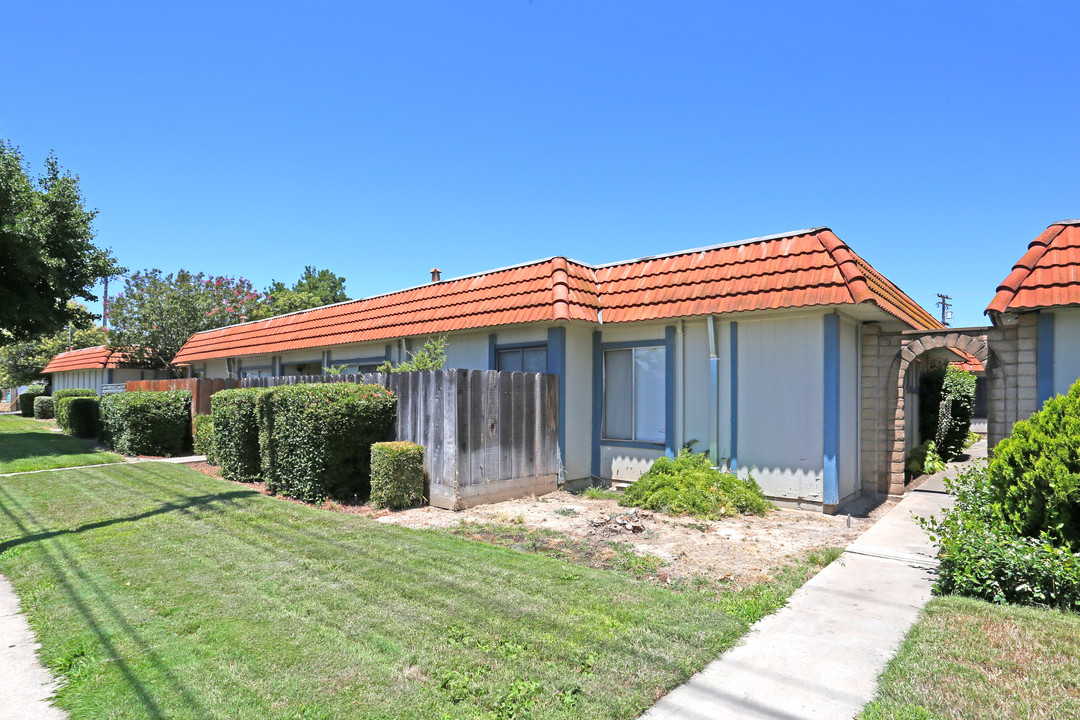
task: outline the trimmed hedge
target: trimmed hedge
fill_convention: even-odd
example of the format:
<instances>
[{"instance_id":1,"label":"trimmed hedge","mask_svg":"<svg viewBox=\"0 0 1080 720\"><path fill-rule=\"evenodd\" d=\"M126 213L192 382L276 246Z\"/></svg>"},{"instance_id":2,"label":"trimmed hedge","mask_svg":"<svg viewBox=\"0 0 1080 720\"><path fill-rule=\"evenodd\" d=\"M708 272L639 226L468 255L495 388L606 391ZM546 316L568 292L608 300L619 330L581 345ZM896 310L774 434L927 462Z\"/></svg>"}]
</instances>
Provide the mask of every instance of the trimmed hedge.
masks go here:
<instances>
[{"instance_id":1,"label":"trimmed hedge","mask_svg":"<svg viewBox=\"0 0 1080 720\"><path fill-rule=\"evenodd\" d=\"M55 402L57 421L61 428L65 433L78 437L88 438L97 436L99 428L100 399L96 397L70 396L61 398Z\"/></svg>"},{"instance_id":2,"label":"trimmed hedge","mask_svg":"<svg viewBox=\"0 0 1080 720\"><path fill-rule=\"evenodd\" d=\"M63 398L70 397L98 397L98 394L95 390L87 388L74 388L70 389L57 390L52 393L52 397L57 401Z\"/></svg>"},{"instance_id":3,"label":"trimmed hedge","mask_svg":"<svg viewBox=\"0 0 1080 720\"><path fill-rule=\"evenodd\" d=\"M423 468L425 447L409 442L400 441L374 443L371 447L371 487L370 502L377 507L400 509L422 504L425 498L424 467Z\"/></svg>"},{"instance_id":4,"label":"trimmed hedge","mask_svg":"<svg viewBox=\"0 0 1080 720\"><path fill-rule=\"evenodd\" d=\"M266 390L259 388L243 388L218 391L211 396L211 412L215 461L220 466L223 477L233 481L244 482L257 481L260 477L260 452L258 399Z\"/></svg>"},{"instance_id":5,"label":"trimmed hedge","mask_svg":"<svg viewBox=\"0 0 1080 720\"><path fill-rule=\"evenodd\" d=\"M39 395L34 398L33 405L33 418L42 420L55 418L53 397L48 395Z\"/></svg>"},{"instance_id":6,"label":"trimmed hedge","mask_svg":"<svg viewBox=\"0 0 1080 720\"><path fill-rule=\"evenodd\" d=\"M263 475L268 490L308 502L322 503L328 496L347 499L354 495L366 498L369 490L370 444L387 439L393 428L396 410L396 396L380 385L356 385L349 383L317 383L282 386L267 390L259 398L260 450Z\"/></svg>"},{"instance_id":7,"label":"trimmed hedge","mask_svg":"<svg viewBox=\"0 0 1080 720\"><path fill-rule=\"evenodd\" d=\"M214 453L214 426L212 416L207 414L196 414L192 420L193 452L198 455L205 455L209 463L216 464Z\"/></svg>"},{"instance_id":8,"label":"trimmed hedge","mask_svg":"<svg viewBox=\"0 0 1080 720\"><path fill-rule=\"evenodd\" d=\"M191 415L191 393L185 390L141 391L117 393L105 396L100 402L102 439L115 451L128 455L152 455L169 456L182 454L189 443Z\"/></svg>"},{"instance_id":9,"label":"trimmed hedge","mask_svg":"<svg viewBox=\"0 0 1080 720\"><path fill-rule=\"evenodd\" d=\"M994 490L994 500L1005 523L1018 535L1035 538L1044 533L1054 538L1056 544L1067 544L1080 551L1080 380L1070 390L1067 396L1057 396L1046 401L1042 410L1015 424L1011 434L995 447L988 471L989 482Z\"/></svg>"},{"instance_id":10,"label":"trimmed hedge","mask_svg":"<svg viewBox=\"0 0 1080 720\"><path fill-rule=\"evenodd\" d=\"M27 390L19 395L19 404L21 416L29 418L34 416L34 399L39 396L44 395L44 386L36 385L30 385Z\"/></svg>"}]
</instances>

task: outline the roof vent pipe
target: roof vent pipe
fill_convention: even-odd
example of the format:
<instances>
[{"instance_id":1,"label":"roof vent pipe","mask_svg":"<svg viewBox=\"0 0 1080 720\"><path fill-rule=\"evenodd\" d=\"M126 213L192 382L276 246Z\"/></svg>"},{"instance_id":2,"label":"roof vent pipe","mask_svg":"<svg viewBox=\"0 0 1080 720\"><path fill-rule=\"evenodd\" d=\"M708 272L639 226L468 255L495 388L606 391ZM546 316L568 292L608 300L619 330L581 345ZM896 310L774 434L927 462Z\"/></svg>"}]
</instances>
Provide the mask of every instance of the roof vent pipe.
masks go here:
<instances>
[{"instance_id":1,"label":"roof vent pipe","mask_svg":"<svg viewBox=\"0 0 1080 720\"><path fill-rule=\"evenodd\" d=\"M437 268L433 268L430 272L431 272L431 282L435 283L441 281L441 270Z\"/></svg>"}]
</instances>

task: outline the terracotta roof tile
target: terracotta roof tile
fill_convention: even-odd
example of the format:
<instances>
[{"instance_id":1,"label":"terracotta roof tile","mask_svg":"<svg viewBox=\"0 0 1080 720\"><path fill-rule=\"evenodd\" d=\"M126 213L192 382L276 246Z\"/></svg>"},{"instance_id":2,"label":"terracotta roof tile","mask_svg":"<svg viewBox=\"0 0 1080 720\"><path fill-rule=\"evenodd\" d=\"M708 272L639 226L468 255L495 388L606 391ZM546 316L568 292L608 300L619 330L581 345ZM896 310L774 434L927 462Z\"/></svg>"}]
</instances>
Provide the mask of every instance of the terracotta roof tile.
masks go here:
<instances>
[{"instance_id":1,"label":"terracotta roof tile","mask_svg":"<svg viewBox=\"0 0 1080 720\"><path fill-rule=\"evenodd\" d=\"M786 235L754 239L739 243L595 267L559 257L506 269L434 283L407 290L196 334L182 348L175 362L278 352L522 323L579 321L612 323L758 310L872 302L914 328L941 328L940 323L866 263L825 227Z\"/></svg>"},{"instance_id":2,"label":"terracotta roof tile","mask_svg":"<svg viewBox=\"0 0 1080 720\"><path fill-rule=\"evenodd\" d=\"M1028 249L998 287L996 294L986 310L987 314L1080 304L1080 220L1068 220L1051 225L1030 243Z\"/></svg>"},{"instance_id":3,"label":"terracotta roof tile","mask_svg":"<svg viewBox=\"0 0 1080 720\"><path fill-rule=\"evenodd\" d=\"M114 368L120 368L127 358L119 354L111 353L107 346L98 346L60 353L53 357L41 372L50 373L77 370Z\"/></svg>"}]
</instances>

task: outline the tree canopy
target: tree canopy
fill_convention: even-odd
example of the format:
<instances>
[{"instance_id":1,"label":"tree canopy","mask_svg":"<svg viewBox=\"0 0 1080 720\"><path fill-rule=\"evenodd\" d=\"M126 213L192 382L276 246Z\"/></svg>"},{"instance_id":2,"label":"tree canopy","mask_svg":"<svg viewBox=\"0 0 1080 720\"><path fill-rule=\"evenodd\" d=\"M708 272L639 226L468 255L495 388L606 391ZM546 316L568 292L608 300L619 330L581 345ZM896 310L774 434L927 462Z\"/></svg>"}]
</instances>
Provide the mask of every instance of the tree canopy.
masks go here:
<instances>
[{"instance_id":1,"label":"tree canopy","mask_svg":"<svg viewBox=\"0 0 1080 720\"><path fill-rule=\"evenodd\" d=\"M138 272L126 278L123 291L110 301L109 318L112 327L109 334L110 346L128 353L130 358L149 367L174 371L173 358L188 339L197 332L247 321L259 316L264 298L247 279L222 276L211 277L183 270L165 275L158 268Z\"/></svg>"},{"instance_id":2,"label":"tree canopy","mask_svg":"<svg viewBox=\"0 0 1080 720\"><path fill-rule=\"evenodd\" d=\"M107 333L95 323L87 322L76 327L72 325L70 332L68 328L29 340L13 342L0 346L0 387L12 387L30 384L44 379L41 371L56 354L66 351L105 345L107 341Z\"/></svg>"},{"instance_id":3,"label":"tree canopy","mask_svg":"<svg viewBox=\"0 0 1080 720\"><path fill-rule=\"evenodd\" d=\"M85 209L77 175L63 170L53 154L45 162L45 172L39 179L31 179L30 171L18 148L0 139L0 270L0 345L29 340L55 332L71 323L86 327L93 317L85 307L68 302L75 298L92 301L98 298L91 292L99 279L121 271L109 252L94 245L92 223L97 211Z\"/></svg>"},{"instance_id":4,"label":"tree canopy","mask_svg":"<svg viewBox=\"0 0 1080 720\"><path fill-rule=\"evenodd\" d=\"M282 281L273 280L266 291L266 302L260 317L269 317L313 308L349 300L344 288L345 279L326 269L319 270L311 266L307 266L299 279L290 289Z\"/></svg>"}]
</instances>

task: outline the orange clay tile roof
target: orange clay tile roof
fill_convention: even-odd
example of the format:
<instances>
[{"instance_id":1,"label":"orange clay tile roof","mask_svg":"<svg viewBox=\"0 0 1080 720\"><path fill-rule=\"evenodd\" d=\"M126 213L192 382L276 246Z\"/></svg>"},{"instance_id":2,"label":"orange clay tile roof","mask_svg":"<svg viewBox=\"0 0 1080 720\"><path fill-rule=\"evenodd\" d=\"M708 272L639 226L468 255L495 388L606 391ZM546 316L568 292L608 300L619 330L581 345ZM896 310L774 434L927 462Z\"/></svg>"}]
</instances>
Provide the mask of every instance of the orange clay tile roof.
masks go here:
<instances>
[{"instance_id":1,"label":"orange clay tile roof","mask_svg":"<svg viewBox=\"0 0 1080 720\"><path fill-rule=\"evenodd\" d=\"M1065 220L1051 225L1040 235L1031 242L1027 251L1014 266L1012 271L998 287L996 295L986 310L986 314L1048 307L1080 304L1080 220Z\"/></svg>"},{"instance_id":2,"label":"orange clay tile roof","mask_svg":"<svg viewBox=\"0 0 1080 720\"><path fill-rule=\"evenodd\" d=\"M953 349L955 352L963 357L963 360L950 362L949 366L965 371L972 372L983 372L985 369L982 363L973 354Z\"/></svg>"},{"instance_id":3,"label":"orange clay tile roof","mask_svg":"<svg viewBox=\"0 0 1080 720\"><path fill-rule=\"evenodd\" d=\"M44 373L50 373L74 370L114 368L121 367L125 357L112 353L107 346L98 346L88 348L59 353L50 361L42 371Z\"/></svg>"},{"instance_id":4,"label":"orange clay tile roof","mask_svg":"<svg viewBox=\"0 0 1080 720\"><path fill-rule=\"evenodd\" d=\"M939 322L852 251L826 227L596 267L559 257L431 284L384 295L198 333L190 338L173 361L180 364L207 359L272 353L532 322L583 321L593 323L616 323L781 308L871 303L914 328L942 328Z\"/></svg>"}]
</instances>

